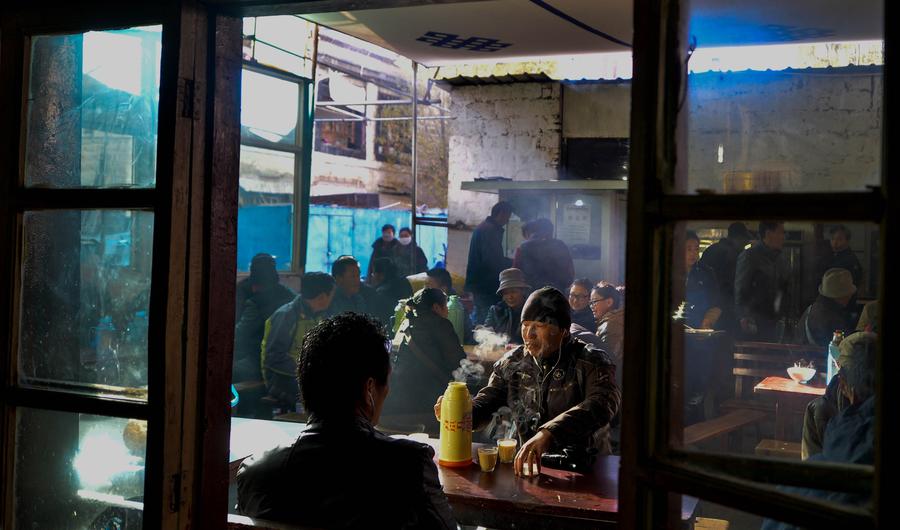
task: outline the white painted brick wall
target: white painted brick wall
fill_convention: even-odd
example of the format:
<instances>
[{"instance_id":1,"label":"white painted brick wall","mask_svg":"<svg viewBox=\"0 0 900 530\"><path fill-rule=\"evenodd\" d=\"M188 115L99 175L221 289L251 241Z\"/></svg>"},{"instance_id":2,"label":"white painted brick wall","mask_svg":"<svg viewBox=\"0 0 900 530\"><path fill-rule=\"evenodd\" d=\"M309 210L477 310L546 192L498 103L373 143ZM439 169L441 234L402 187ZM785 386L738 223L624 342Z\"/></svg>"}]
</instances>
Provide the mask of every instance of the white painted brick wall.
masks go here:
<instances>
[{"instance_id":1,"label":"white painted brick wall","mask_svg":"<svg viewBox=\"0 0 900 530\"><path fill-rule=\"evenodd\" d=\"M693 77L689 99L688 143L690 166L690 189L705 188L722 192L723 173L730 171L776 170L780 174L779 191L840 191L864 189L865 185L877 185L880 179L882 75L869 73L858 74L770 72L743 72L726 74L702 74ZM723 162L718 162L718 146L723 146Z\"/></svg>"},{"instance_id":2,"label":"white painted brick wall","mask_svg":"<svg viewBox=\"0 0 900 530\"><path fill-rule=\"evenodd\" d=\"M507 85L460 87L454 88L451 93L451 114L455 117L450 123L449 158L449 215L451 224L460 221L470 226L476 225L484 219L497 199L497 195L460 191L460 182L473 180L478 177L503 176L518 180L546 180L558 178L561 127L560 108L561 86L557 83L521 83Z\"/></svg>"}]
</instances>

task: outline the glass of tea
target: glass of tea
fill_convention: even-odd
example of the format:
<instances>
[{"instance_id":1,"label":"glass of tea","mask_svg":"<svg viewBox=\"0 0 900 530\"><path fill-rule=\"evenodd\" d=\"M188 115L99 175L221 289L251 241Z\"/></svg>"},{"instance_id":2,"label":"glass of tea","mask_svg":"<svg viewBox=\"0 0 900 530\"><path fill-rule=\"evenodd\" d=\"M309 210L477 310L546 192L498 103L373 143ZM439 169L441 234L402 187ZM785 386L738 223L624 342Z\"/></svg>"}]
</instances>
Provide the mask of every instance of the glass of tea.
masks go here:
<instances>
[{"instance_id":1,"label":"glass of tea","mask_svg":"<svg viewBox=\"0 0 900 530\"><path fill-rule=\"evenodd\" d=\"M512 463L515 457L517 446L517 440L512 438L505 438L497 440L497 445L499 456L499 463Z\"/></svg>"},{"instance_id":2,"label":"glass of tea","mask_svg":"<svg viewBox=\"0 0 900 530\"><path fill-rule=\"evenodd\" d=\"M495 469L498 459L498 447L479 447L478 452L479 464L482 472L491 472Z\"/></svg>"}]
</instances>

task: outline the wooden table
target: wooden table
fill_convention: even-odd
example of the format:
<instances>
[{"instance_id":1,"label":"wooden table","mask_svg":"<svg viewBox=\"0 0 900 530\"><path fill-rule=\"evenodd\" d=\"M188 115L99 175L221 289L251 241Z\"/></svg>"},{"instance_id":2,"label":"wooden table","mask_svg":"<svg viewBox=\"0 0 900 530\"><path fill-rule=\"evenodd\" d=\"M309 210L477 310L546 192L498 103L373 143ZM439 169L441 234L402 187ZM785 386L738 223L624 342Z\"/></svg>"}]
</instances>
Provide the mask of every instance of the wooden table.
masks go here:
<instances>
[{"instance_id":1,"label":"wooden table","mask_svg":"<svg viewBox=\"0 0 900 530\"><path fill-rule=\"evenodd\" d=\"M825 387L799 383L790 378L771 376L764 379L754 387L754 394L767 395L772 396L775 401L775 439L780 440L786 440L786 427L790 417L796 413L802 413L810 401L825 394Z\"/></svg>"},{"instance_id":2,"label":"wooden table","mask_svg":"<svg viewBox=\"0 0 900 530\"><path fill-rule=\"evenodd\" d=\"M515 477L511 464L499 464L493 473L482 473L476 463L463 468L438 467L440 481L453 509L455 517L460 524L485 526L495 528L580 528L615 527L617 522L619 456L607 456L596 459L593 473L585 474L543 468L540 476L531 478ZM232 418L230 464L235 472L241 461L251 453L257 454L297 436L307 427L303 424ZM686 521L691 520L698 500L683 496L681 517ZM435 450L437 464L438 439L430 438L428 442ZM477 448L480 444L473 444L473 459Z\"/></svg>"},{"instance_id":3,"label":"wooden table","mask_svg":"<svg viewBox=\"0 0 900 530\"><path fill-rule=\"evenodd\" d=\"M543 468L539 477L515 477L512 464L498 464L493 472L483 474L477 464L462 468L447 468L438 466L440 481L453 509L454 514L459 524L485 526L491 528L541 529L594 528L616 528L618 519L618 481L620 457L611 455L596 458L593 473L586 474ZM682 500L682 520L686 522L692 519L698 500L684 496ZM473 460L478 447L484 444L473 444ZM430 439L428 443L437 448L437 440Z\"/></svg>"}]
</instances>

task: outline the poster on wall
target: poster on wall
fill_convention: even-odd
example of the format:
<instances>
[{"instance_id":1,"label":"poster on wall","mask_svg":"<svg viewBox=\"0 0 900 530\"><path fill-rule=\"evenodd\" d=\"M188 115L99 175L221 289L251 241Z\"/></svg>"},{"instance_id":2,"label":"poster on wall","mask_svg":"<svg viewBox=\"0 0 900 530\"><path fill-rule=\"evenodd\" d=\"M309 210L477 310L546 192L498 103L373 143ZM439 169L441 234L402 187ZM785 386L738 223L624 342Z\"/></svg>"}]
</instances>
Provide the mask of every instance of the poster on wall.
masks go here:
<instances>
[{"instance_id":1,"label":"poster on wall","mask_svg":"<svg viewBox=\"0 0 900 530\"><path fill-rule=\"evenodd\" d=\"M562 240L569 245L585 245L590 243L591 219L591 207L589 203L585 203L581 205L576 205L572 204L563 206L562 211L562 218L557 227L557 238Z\"/></svg>"}]
</instances>

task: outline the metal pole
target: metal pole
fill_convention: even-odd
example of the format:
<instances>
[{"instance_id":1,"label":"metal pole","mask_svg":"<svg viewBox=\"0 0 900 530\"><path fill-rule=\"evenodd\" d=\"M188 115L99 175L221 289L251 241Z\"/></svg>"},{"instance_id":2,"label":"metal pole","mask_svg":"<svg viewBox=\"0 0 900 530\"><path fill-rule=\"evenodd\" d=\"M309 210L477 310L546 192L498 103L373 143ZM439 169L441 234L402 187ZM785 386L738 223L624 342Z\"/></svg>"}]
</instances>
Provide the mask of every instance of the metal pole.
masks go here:
<instances>
[{"instance_id":1,"label":"metal pole","mask_svg":"<svg viewBox=\"0 0 900 530\"><path fill-rule=\"evenodd\" d=\"M414 237L416 233L417 195L417 140L418 118L418 99L417 74L418 64L412 60L412 67L413 71L412 76L412 120L411 143L412 178L411 197L412 220L410 228ZM411 270L414 270L415 266L416 252L410 253L411 265Z\"/></svg>"}]
</instances>

